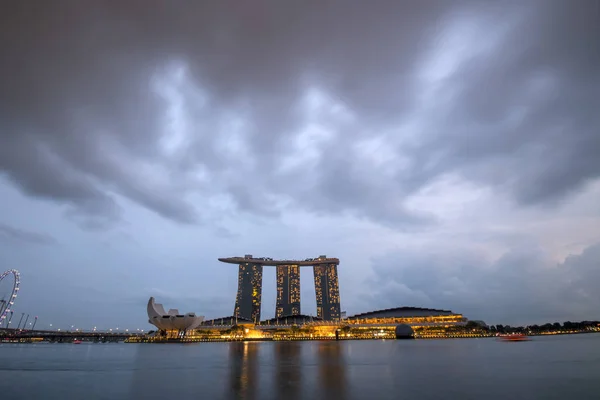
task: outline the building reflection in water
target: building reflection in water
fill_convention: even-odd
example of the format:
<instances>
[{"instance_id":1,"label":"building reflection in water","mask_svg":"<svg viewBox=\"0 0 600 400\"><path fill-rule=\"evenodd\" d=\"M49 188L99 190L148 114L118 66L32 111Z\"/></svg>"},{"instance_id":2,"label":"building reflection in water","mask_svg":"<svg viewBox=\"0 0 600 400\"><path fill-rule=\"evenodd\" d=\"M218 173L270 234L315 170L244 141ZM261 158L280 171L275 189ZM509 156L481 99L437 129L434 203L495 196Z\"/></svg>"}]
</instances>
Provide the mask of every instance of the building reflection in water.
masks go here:
<instances>
[{"instance_id":1,"label":"building reflection in water","mask_svg":"<svg viewBox=\"0 0 600 400\"><path fill-rule=\"evenodd\" d=\"M317 381L319 386L317 392L316 399L332 399L341 400L345 399L347 395L346 366L344 355L344 343L335 341L321 341L317 343L318 373Z\"/></svg>"},{"instance_id":2,"label":"building reflection in water","mask_svg":"<svg viewBox=\"0 0 600 400\"><path fill-rule=\"evenodd\" d=\"M230 378L230 398L237 399L258 399L257 390L259 374L259 369L258 354L260 343L238 342L233 342L229 344L229 360L230 364L229 368Z\"/></svg>"},{"instance_id":3,"label":"building reflection in water","mask_svg":"<svg viewBox=\"0 0 600 400\"><path fill-rule=\"evenodd\" d=\"M258 342L235 342L229 343L229 385L227 398L234 399L275 399L298 400L309 398L313 400L327 399L344 400L348 395L346 371L346 361L344 355L345 343L333 341L312 342L291 341L293 342L279 342L268 345ZM265 362L264 355L259 354L262 347L264 350L273 349L273 368L266 366L261 370L261 363ZM306 351L312 348L317 352ZM307 371L313 371L307 376ZM267 386L259 387L261 383ZM260 376L265 374L269 376Z\"/></svg>"},{"instance_id":4,"label":"building reflection in water","mask_svg":"<svg viewBox=\"0 0 600 400\"><path fill-rule=\"evenodd\" d=\"M275 388L274 392L278 399L298 400L302 398L302 377L301 360L302 342L293 341L291 342L277 342L274 347L275 355L275 375L274 380Z\"/></svg>"}]
</instances>

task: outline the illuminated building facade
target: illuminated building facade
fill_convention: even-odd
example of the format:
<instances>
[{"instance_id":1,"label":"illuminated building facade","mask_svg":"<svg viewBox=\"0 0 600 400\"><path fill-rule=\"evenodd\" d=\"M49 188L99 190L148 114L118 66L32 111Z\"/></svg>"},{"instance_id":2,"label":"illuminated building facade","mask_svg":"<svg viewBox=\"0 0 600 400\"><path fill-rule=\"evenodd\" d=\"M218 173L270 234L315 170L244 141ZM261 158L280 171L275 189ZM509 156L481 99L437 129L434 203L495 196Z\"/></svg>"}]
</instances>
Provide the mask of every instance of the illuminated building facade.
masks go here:
<instances>
[{"instance_id":1,"label":"illuminated building facade","mask_svg":"<svg viewBox=\"0 0 600 400\"><path fill-rule=\"evenodd\" d=\"M340 260L322 255L317 258L309 258L302 260L275 260L267 257L255 258L251 254L243 257L218 258L221 262L239 265L238 288L234 313L234 317L247 319L254 322L260 322L262 283L262 271L264 266L277 266L277 292L276 317L300 315L301 311L300 302L300 267L312 267L314 271L315 292L317 307L317 318L327 321L339 321L341 315L339 289L337 270Z\"/></svg>"},{"instance_id":2,"label":"illuminated building facade","mask_svg":"<svg viewBox=\"0 0 600 400\"><path fill-rule=\"evenodd\" d=\"M276 265L277 292L276 317L301 315L300 290L300 267L297 265Z\"/></svg>"},{"instance_id":3,"label":"illuminated building facade","mask_svg":"<svg viewBox=\"0 0 600 400\"><path fill-rule=\"evenodd\" d=\"M239 264L238 283L238 288L234 312L235 317L252 321L256 323L260 321L262 289L262 281L263 267L260 263L247 262Z\"/></svg>"},{"instance_id":4,"label":"illuminated building facade","mask_svg":"<svg viewBox=\"0 0 600 400\"><path fill-rule=\"evenodd\" d=\"M406 324L412 327L443 327L458 326L466 324L467 320L462 314L454 313L449 310L445 310L414 307L398 307L388 309L373 311L352 316L346 319L345 323L352 326L361 325L389 325Z\"/></svg>"},{"instance_id":5,"label":"illuminated building facade","mask_svg":"<svg viewBox=\"0 0 600 400\"><path fill-rule=\"evenodd\" d=\"M339 286L338 282L337 265L336 263L332 263L328 264L314 265L314 275L315 291L317 306L317 317L327 321L328 320L339 320L341 315L340 307Z\"/></svg>"}]
</instances>

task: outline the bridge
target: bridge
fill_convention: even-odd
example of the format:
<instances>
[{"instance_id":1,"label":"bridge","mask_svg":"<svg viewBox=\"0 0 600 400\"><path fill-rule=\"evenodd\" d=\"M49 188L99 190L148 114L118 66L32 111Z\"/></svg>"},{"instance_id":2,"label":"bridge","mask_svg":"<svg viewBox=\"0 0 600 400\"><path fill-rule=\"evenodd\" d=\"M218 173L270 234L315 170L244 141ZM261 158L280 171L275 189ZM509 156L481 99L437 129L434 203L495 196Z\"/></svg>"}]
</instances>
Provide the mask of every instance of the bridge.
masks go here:
<instances>
[{"instance_id":1,"label":"bridge","mask_svg":"<svg viewBox=\"0 0 600 400\"><path fill-rule=\"evenodd\" d=\"M142 336L144 335L139 333L117 332L104 332L90 331L86 332L80 331L59 331L35 330L0 329L0 342L28 342L37 341L60 342L71 342L75 340L94 342L121 342L131 337Z\"/></svg>"}]
</instances>

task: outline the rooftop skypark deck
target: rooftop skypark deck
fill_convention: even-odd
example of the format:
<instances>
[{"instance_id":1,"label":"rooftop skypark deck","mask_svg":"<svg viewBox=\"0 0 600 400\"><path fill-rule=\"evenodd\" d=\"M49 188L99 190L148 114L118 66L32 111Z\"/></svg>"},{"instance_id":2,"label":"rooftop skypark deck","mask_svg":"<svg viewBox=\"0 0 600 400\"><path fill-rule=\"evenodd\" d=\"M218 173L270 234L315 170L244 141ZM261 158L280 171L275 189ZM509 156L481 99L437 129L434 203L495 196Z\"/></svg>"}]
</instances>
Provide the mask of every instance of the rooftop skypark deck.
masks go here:
<instances>
[{"instance_id":1,"label":"rooftop skypark deck","mask_svg":"<svg viewBox=\"0 0 600 400\"><path fill-rule=\"evenodd\" d=\"M299 260L275 260L272 258L264 257L256 258L251 255L247 255L243 257L237 257L219 258L218 260L225 263L236 264L250 263L255 264L259 264L265 266L294 265L310 267L323 264L339 264L339 258L328 258L325 256L320 256L316 258L310 258Z\"/></svg>"}]
</instances>

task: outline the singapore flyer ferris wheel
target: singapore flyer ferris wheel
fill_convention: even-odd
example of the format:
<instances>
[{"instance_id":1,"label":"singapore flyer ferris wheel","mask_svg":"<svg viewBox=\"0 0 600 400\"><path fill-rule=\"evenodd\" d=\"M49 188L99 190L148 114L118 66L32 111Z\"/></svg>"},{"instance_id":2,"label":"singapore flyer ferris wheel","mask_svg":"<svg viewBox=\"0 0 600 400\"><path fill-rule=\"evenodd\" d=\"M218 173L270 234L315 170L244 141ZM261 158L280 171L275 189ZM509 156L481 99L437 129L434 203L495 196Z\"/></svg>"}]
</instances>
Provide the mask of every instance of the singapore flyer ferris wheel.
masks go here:
<instances>
[{"instance_id":1,"label":"singapore flyer ferris wheel","mask_svg":"<svg viewBox=\"0 0 600 400\"><path fill-rule=\"evenodd\" d=\"M0 283L6 279L7 281L12 278L12 289L10 284L8 287L9 288L8 293L0 293L0 313L0 326L1 326L9 312L10 312L17 296L19 290L20 280L20 273L15 269L4 271L0 276Z\"/></svg>"}]
</instances>

